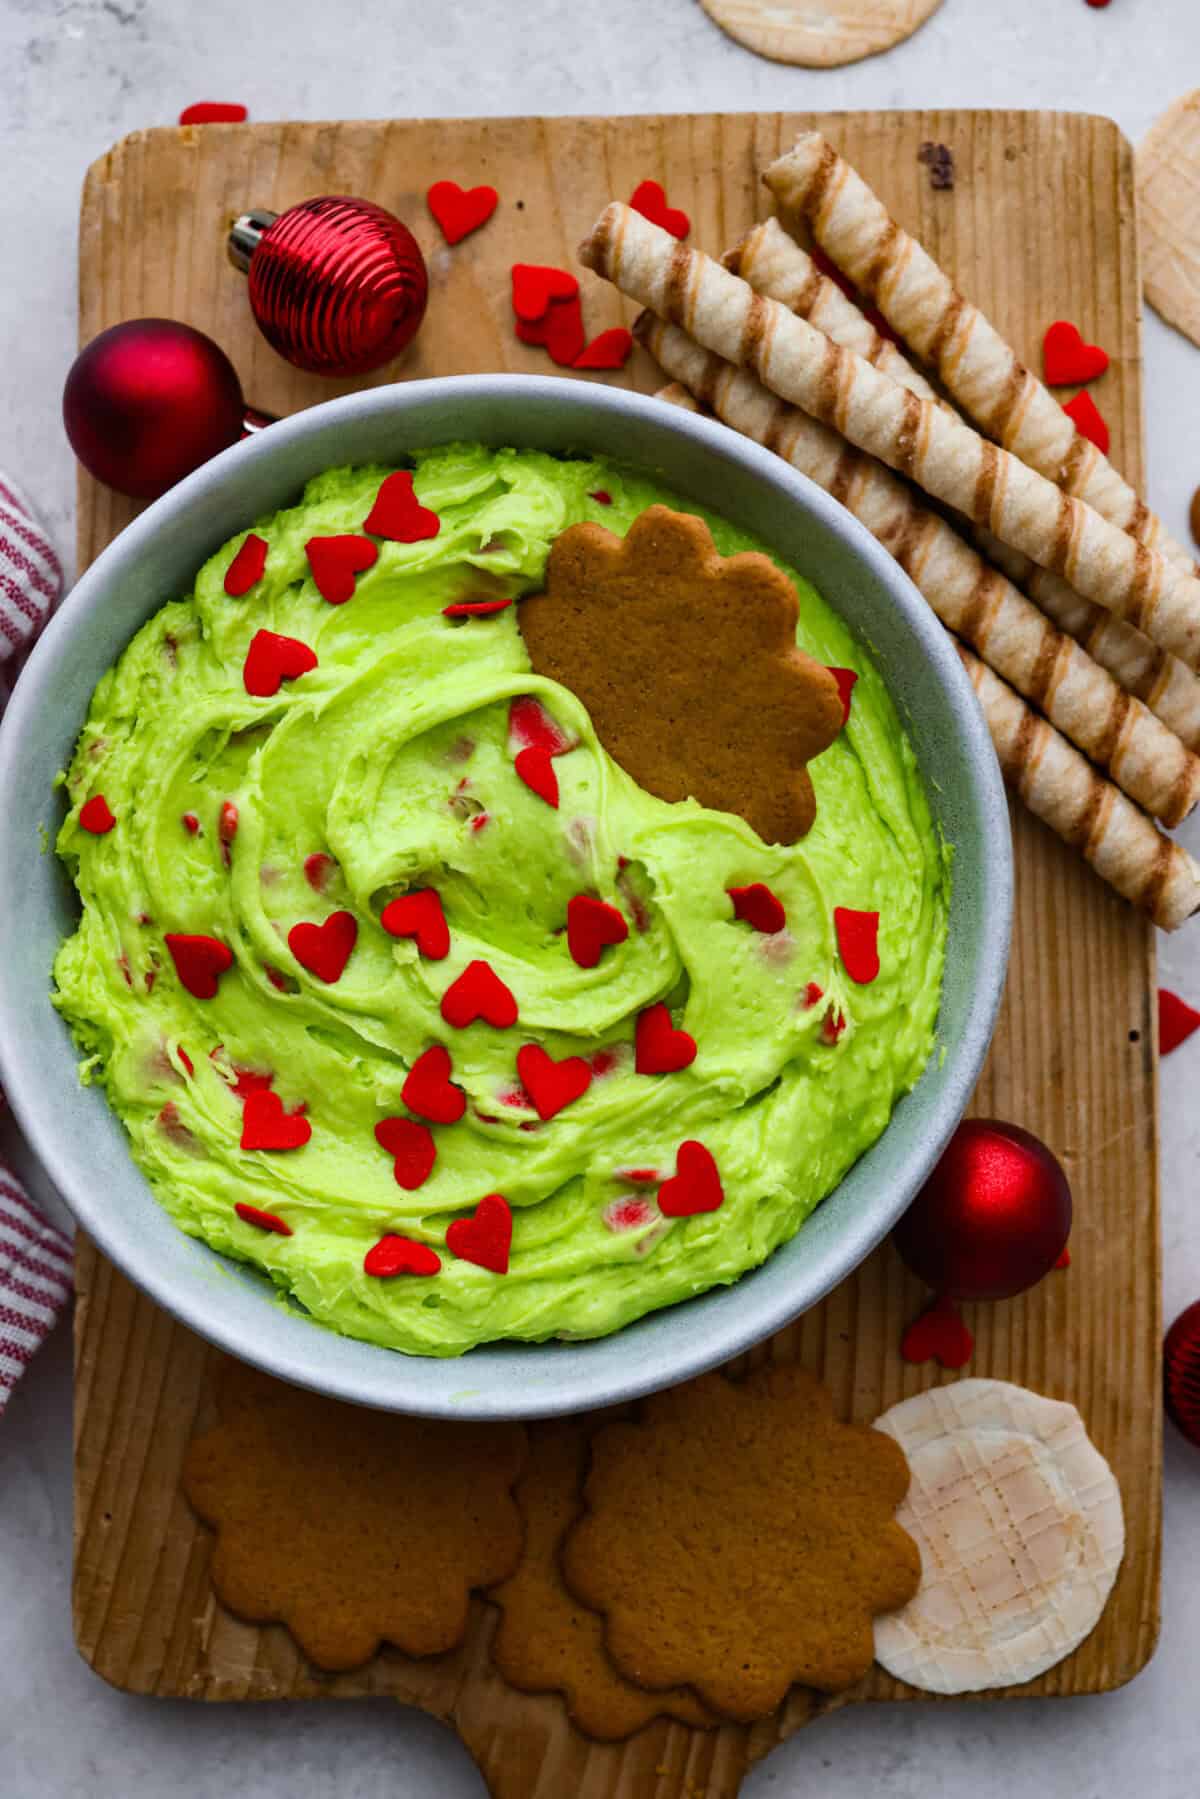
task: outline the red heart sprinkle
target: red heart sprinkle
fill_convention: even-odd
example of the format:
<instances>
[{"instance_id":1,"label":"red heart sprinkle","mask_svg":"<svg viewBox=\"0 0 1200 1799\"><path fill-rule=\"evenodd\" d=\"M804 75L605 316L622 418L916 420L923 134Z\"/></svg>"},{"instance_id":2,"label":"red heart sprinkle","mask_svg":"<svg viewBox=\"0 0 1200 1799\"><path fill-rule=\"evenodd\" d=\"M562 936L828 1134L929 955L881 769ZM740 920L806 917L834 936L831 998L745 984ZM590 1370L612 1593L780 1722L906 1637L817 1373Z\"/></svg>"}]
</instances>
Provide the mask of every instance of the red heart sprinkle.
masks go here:
<instances>
[{"instance_id":1,"label":"red heart sprinkle","mask_svg":"<svg viewBox=\"0 0 1200 1799\"><path fill-rule=\"evenodd\" d=\"M336 873L338 866L334 858L323 852L316 852L306 857L303 866L305 879L313 890L319 893L325 892L331 884Z\"/></svg>"},{"instance_id":2,"label":"red heart sprinkle","mask_svg":"<svg viewBox=\"0 0 1200 1799\"><path fill-rule=\"evenodd\" d=\"M463 601L455 602L443 608L443 616L452 618L465 617L485 617L497 614L509 608L513 603L510 598Z\"/></svg>"},{"instance_id":3,"label":"red heart sprinkle","mask_svg":"<svg viewBox=\"0 0 1200 1799\"><path fill-rule=\"evenodd\" d=\"M966 1364L973 1352L973 1338L951 1298L944 1296L934 1300L927 1310L907 1327L901 1340L901 1355L906 1362L915 1363L935 1360L944 1368L957 1370Z\"/></svg>"},{"instance_id":4,"label":"red heart sprinkle","mask_svg":"<svg viewBox=\"0 0 1200 1799\"><path fill-rule=\"evenodd\" d=\"M381 1148L393 1157L393 1175L399 1186L408 1191L419 1189L428 1178L434 1166L437 1154L434 1138L428 1127L413 1120L395 1116L382 1119L375 1127L375 1137Z\"/></svg>"},{"instance_id":5,"label":"red heart sprinkle","mask_svg":"<svg viewBox=\"0 0 1200 1799\"><path fill-rule=\"evenodd\" d=\"M611 506L613 502L611 494L604 490L596 490L589 493L588 497L598 504L604 506Z\"/></svg>"},{"instance_id":6,"label":"red heart sprinkle","mask_svg":"<svg viewBox=\"0 0 1200 1799\"><path fill-rule=\"evenodd\" d=\"M427 205L448 244L453 246L486 223L496 209L499 197L496 188L485 184L464 190L457 182L445 179L431 185L426 194Z\"/></svg>"},{"instance_id":7,"label":"red heart sprinkle","mask_svg":"<svg viewBox=\"0 0 1200 1799\"><path fill-rule=\"evenodd\" d=\"M249 1092L244 1102L241 1148L248 1151L288 1151L302 1147L311 1139L312 1126L301 1112L287 1113L279 1096L271 1090Z\"/></svg>"},{"instance_id":8,"label":"red heart sprinkle","mask_svg":"<svg viewBox=\"0 0 1200 1799\"><path fill-rule=\"evenodd\" d=\"M265 1211L243 1202L236 1202L234 1208L235 1214L246 1222L262 1230L286 1236L293 1235L292 1228L276 1214Z\"/></svg>"},{"instance_id":9,"label":"red heart sprinkle","mask_svg":"<svg viewBox=\"0 0 1200 1799\"><path fill-rule=\"evenodd\" d=\"M858 984L869 984L877 978L880 968L877 943L879 920L879 912L836 907L834 911L834 921L840 957L850 978Z\"/></svg>"},{"instance_id":10,"label":"red heart sprinkle","mask_svg":"<svg viewBox=\"0 0 1200 1799\"><path fill-rule=\"evenodd\" d=\"M198 816L193 812L185 812L182 816L182 823L185 829L189 834L194 835L198 833L200 827Z\"/></svg>"},{"instance_id":11,"label":"red heart sprinkle","mask_svg":"<svg viewBox=\"0 0 1200 1799\"><path fill-rule=\"evenodd\" d=\"M688 236L690 229L690 219L684 210L669 208L664 190L659 182L647 178L636 187L629 203L630 207L680 240Z\"/></svg>"},{"instance_id":12,"label":"red heart sprinkle","mask_svg":"<svg viewBox=\"0 0 1200 1799\"><path fill-rule=\"evenodd\" d=\"M274 1078L272 1073L234 1065L234 1077L233 1090L235 1095L244 1101L250 1094L269 1090Z\"/></svg>"},{"instance_id":13,"label":"red heart sprinkle","mask_svg":"<svg viewBox=\"0 0 1200 1799\"><path fill-rule=\"evenodd\" d=\"M660 1002L643 1011L638 1017L635 1034L635 1067L638 1074L653 1075L675 1072L690 1066L697 1054L697 1042L687 1031L673 1027L670 1011L666 1004Z\"/></svg>"},{"instance_id":14,"label":"red heart sprinkle","mask_svg":"<svg viewBox=\"0 0 1200 1799\"><path fill-rule=\"evenodd\" d=\"M830 667L828 671L836 681L843 707L843 726L848 722L851 710L851 700L853 689L859 678L858 672L852 670L838 667Z\"/></svg>"},{"instance_id":15,"label":"red heart sprinkle","mask_svg":"<svg viewBox=\"0 0 1200 1799\"><path fill-rule=\"evenodd\" d=\"M433 1045L419 1056L409 1072L402 1089L401 1097L410 1110L433 1123L452 1124L462 1118L466 1106L466 1096L463 1090L449 1080L452 1064L449 1052L442 1045Z\"/></svg>"},{"instance_id":16,"label":"red heart sprinkle","mask_svg":"<svg viewBox=\"0 0 1200 1799\"><path fill-rule=\"evenodd\" d=\"M218 836L221 843L227 846L233 842L238 828L239 816L236 804L227 799L221 805L218 816Z\"/></svg>"},{"instance_id":17,"label":"red heart sprinkle","mask_svg":"<svg viewBox=\"0 0 1200 1799\"><path fill-rule=\"evenodd\" d=\"M296 678L318 667L318 658L312 649L300 640L260 628L251 641L243 666L243 680L246 692L256 697L272 697L278 692L283 680Z\"/></svg>"},{"instance_id":18,"label":"red heart sprinkle","mask_svg":"<svg viewBox=\"0 0 1200 1799\"><path fill-rule=\"evenodd\" d=\"M579 294L579 284L577 278L569 272L556 267L516 263L511 266L512 301L513 310L519 320L532 322L544 319L553 302L571 300Z\"/></svg>"},{"instance_id":19,"label":"red heart sprinkle","mask_svg":"<svg viewBox=\"0 0 1200 1799\"><path fill-rule=\"evenodd\" d=\"M545 347L557 366L573 367L586 345L580 298L576 295L573 299L552 302L544 318L532 323L520 319L516 320L516 334L519 340L530 345Z\"/></svg>"},{"instance_id":20,"label":"red heart sprinkle","mask_svg":"<svg viewBox=\"0 0 1200 1799\"><path fill-rule=\"evenodd\" d=\"M247 108L242 104L205 101L191 104L180 113L178 123L182 126L225 122L232 123L243 122L248 118Z\"/></svg>"},{"instance_id":21,"label":"red heart sprinkle","mask_svg":"<svg viewBox=\"0 0 1200 1799\"><path fill-rule=\"evenodd\" d=\"M559 805L559 786L551 754L548 750L530 747L519 751L514 760L514 769L521 781L551 807L557 809Z\"/></svg>"},{"instance_id":22,"label":"red heart sprinkle","mask_svg":"<svg viewBox=\"0 0 1200 1799\"><path fill-rule=\"evenodd\" d=\"M509 712L509 744L511 754L525 748L541 749L552 757L565 753L574 747L574 742L553 719L537 699L524 694L511 700Z\"/></svg>"},{"instance_id":23,"label":"red heart sprinkle","mask_svg":"<svg viewBox=\"0 0 1200 1799\"><path fill-rule=\"evenodd\" d=\"M339 981L357 941L358 927L354 914L344 909L333 913L320 924L301 922L292 927L288 935L288 945L296 959L307 970L326 984L334 984Z\"/></svg>"},{"instance_id":24,"label":"red heart sprinkle","mask_svg":"<svg viewBox=\"0 0 1200 1799\"><path fill-rule=\"evenodd\" d=\"M754 883L747 886L727 889L727 893L732 901L735 917L750 924L755 930L768 934L774 934L784 929L786 922L785 909L775 894L764 883Z\"/></svg>"},{"instance_id":25,"label":"red heart sprinkle","mask_svg":"<svg viewBox=\"0 0 1200 1799\"><path fill-rule=\"evenodd\" d=\"M381 914L381 925L387 933L397 938L414 938L420 955L431 960L443 960L450 948L450 935L438 892L432 889L416 889L391 900Z\"/></svg>"},{"instance_id":26,"label":"red heart sprinkle","mask_svg":"<svg viewBox=\"0 0 1200 1799\"><path fill-rule=\"evenodd\" d=\"M196 998L211 999L216 995L220 976L232 966L233 956L228 946L221 941L207 935L169 934L164 939L182 985Z\"/></svg>"},{"instance_id":27,"label":"red heart sprinkle","mask_svg":"<svg viewBox=\"0 0 1200 1799\"><path fill-rule=\"evenodd\" d=\"M583 1057L572 1056L556 1062L540 1045L524 1045L517 1055L517 1072L523 1088L530 1098L540 1119L546 1122L587 1091L593 1078L592 1069Z\"/></svg>"},{"instance_id":28,"label":"red heart sprinkle","mask_svg":"<svg viewBox=\"0 0 1200 1799\"><path fill-rule=\"evenodd\" d=\"M289 984L289 979L276 968L269 964L263 963L263 971L270 983L277 991L288 992L294 990Z\"/></svg>"},{"instance_id":29,"label":"red heart sprinkle","mask_svg":"<svg viewBox=\"0 0 1200 1799\"><path fill-rule=\"evenodd\" d=\"M653 1223L658 1216L657 1209L650 1200L635 1196L624 1196L605 1207L601 1215L606 1228L615 1233L620 1233L643 1228Z\"/></svg>"},{"instance_id":30,"label":"red heart sprinkle","mask_svg":"<svg viewBox=\"0 0 1200 1799\"><path fill-rule=\"evenodd\" d=\"M498 1029L509 1028L517 1021L518 1007L515 996L485 960L477 959L471 962L443 994L440 1010L444 1021L458 1029L464 1029L479 1018Z\"/></svg>"},{"instance_id":31,"label":"red heart sprinkle","mask_svg":"<svg viewBox=\"0 0 1200 1799\"><path fill-rule=\"evenodd\" d=\"M821 1033L823 1042L830 1046L835 1046L846 1029L846 1016L841 1010L835 1012L831 1010L826 1013L822 1021L822 1028Z\"/></svg>"},{"instance_id":32,"label":"red heart sprinkle","mask_svg":"<svg viewBox=\"0 0 1200 1799\"><path fill-rule=\"evenodd\" d=\"M634 341L629 331L619 326L605 330L593 339L576 359L573 366L578 369L618 369L624 367L632 351Z\"/></svg>"},{"instance_id":33,"label":"red heart sprinkle","mask_svg":"<svg viewBox=\"0 0 1200 1799\"><path fill-rule=\"evenodd\" d=\"M244 540L228 567L224 579L224 592L231 597L243 597L261 578L264 572L268 553L268 543L255 533L250 533Z\"/></svg>"},{"instance_id":34,"label":"red heart sprinkle","mask_svg":"<svg viewBox=\"0 0 1200 1799\"><path fill-rule=\"evenodd\" d=\"M103 795L97 794L88 799L80 809L79 823L83 829L94 835L104 835L114 827L116 819Z\"/></svg>"},{"instance_id":35,"label":"red heart sprinkle","mask_svg":"<svg viewBox=\"0 0 1200 1799\"><path fill-rule=\"evenodd\" d=\"M716 1163L710 1152L699 1142L690 1139L681 1145L677 1154L675 1175L661 1186L657 1196L659 1208L666 1217L682 1217L715 1211L722 1206L724 1195Z\"/></svg>"},{"instance_id":36,"label":"red heart sprinkle","mask_svg":"<svg viewBox=\"0 0 1200 1799\"><path fill-rule=\"evenodd\" d=\"M616 1169L616 1178L636 1184L656 1184L660 1178L660 1171L654 1168L642 1167L635 1167L626 1169Z\"/></svg>"},{"instance_id":37,"label":"red heart sprinkle","mask_svg":"<svg viewBox=\"0 0 1200 1799\"><path fill-rule=\"evenodd\" d=\"M1054 322L1047 330L1043 340L1044 379L1050 385L1059 386L1085 383L1103 374L1109 366L1109 357L1101 347L1084 342L1080 331L1074 324L1062 320Z\"/></svg>"},{"instance_id":38,"label":"red heart sprinkle","mask_svg":"<svg viewBox=\"0 0 1200 1799\"><path fill-rule=\"evenodd\" d=\"M1064 1247L1054 1265L1055 1269L1067 1269L1071 1264L1071 1257L1069 1247Z\"/></svg>"},{"instance_id":39,"label":"red heart sprinkle","mask_svg":"<svg viewBox=\"0 0 1200 1799\"><path fill-rule=\"evenodd\" d=\"M512 1215L510 1207L502 1195L493 1192L480 1201L472 1218L453 1221L446 1231L446 1247L459 1259L466 1260L498 1274L508 1272L512 1230Z\"/></svg>"},{"instance_id":40,"label":"red heart sprinkle","mask_svg":"<svg viewBox=\"0 0 1200 1799\"><path fill-rule=\"evenodd\" d=\"M356 575L371 568L378 559L378 547L366 537L354 533L310 538L304 546L314 582L324 599L332 605L342 605L354 596Z\"/></svg>"},{"instance_id":41,"label":"red heart sprinkle","mask_svg":"<svg viewBox=\"0 0 1200 1799\"><path fill-rule=\"evenodd\" d=\"M1187 1040L1200 1025L1200 1013L1171 991L1160 988L1158 995L1159 1055L1168 1055Z\"/></svg>"},{"instance_id":42,"label":"red heart sprinkle","mask_svg":"<svg viewBox=\"0 0 1200 1799\"><path fill-rule=\"evenodd\" d=\"M1108 426L1091 397L1086 391L1082 391L1062 408L1072 420L1080 434L1094 444L1106 456L1110 446L1110 435Z\"/></svg>"},{"instance_id":43,"label":"red heart sprinkle","mask_svg":"<svg viewBox=\"0 0 1200 1799\"><path fill-rule=\"evenodd\" d=\"M177 1054L189 1077L194 1077L194 1065L191 1058L182 1045L177 1045Z\"/></svg>"},{"instance_id":44,"label":"red heart sprinkle","mask_svg":"<svg viewBox=\"0 0 1200 1799\"><path fill-rule=\"evenodd\" d=\"M804 991L803 1002L806 1009L811 1009L823 998L823 990L820 985L815 982L809 982Z\"/></svg>"},{"instance_id":45,"label":"red heart sprinkle","mask_svg":"<svg viewBox=\"0 0 1200 1799\"><path fill-rule=\"evenodd\" d=\"M370 1277L389 1278L403 1274L418 1276L433 1276L441 1270L441 1259L434 1250L427 1245L402 1236L389 1234L380 1239L367 1253L364 1259L364 1272Z\"/></svg>"},{"instance_id":46,"label":"red heart sprinkle","mask_svg":"<svg viewBox=\"0 0 1200 1799\"><path fill-rule=\"evenodd\" d=\"M623 943L628 938L628 924L621 912L614 906L588 895L576 895L569 900L567 910L567 936L570 955L577 965L584 968L593 968L599 963L604 947Z\"/></svg>"},{"instance_id":47,"label":"red heart sprinkle","mask_svg":"<svg viewBox=\"0 0 1200 1799\"><path fill-rule=\"evenodd\" d=\"M393 541L409 543L436 538L440 531L441 520L437 513L423 506L415 496L413 472L402 470L388 475L380 486L373 506L363 525L363 530Z\"/></svg>"}]
</instances>

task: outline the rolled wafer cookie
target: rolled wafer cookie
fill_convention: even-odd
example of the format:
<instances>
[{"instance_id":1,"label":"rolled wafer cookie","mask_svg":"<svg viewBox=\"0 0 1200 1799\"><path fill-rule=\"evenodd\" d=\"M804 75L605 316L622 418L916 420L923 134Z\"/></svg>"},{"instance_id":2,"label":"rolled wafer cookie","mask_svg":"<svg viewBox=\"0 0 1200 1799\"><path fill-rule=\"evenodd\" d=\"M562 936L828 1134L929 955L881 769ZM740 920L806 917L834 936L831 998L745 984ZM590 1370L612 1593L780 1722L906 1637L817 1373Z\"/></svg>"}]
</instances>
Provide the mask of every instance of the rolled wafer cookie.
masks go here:
<instances>
[{"instance_id":1,"label":"rolled wafer cookie","mask_svg":"<svg viewBox=\"0 0 1200 1799\"><path fill-rule=\"evenodd\" d=\"M981 527L969 526L979 548L1063 630L1076 638L1094 659L1157 715L1193 751L1200 749L1200 677L1126 621L1118 619L1077 593L1066 581L1005 544ZM895 344L883 337L837 284L822 274L806 251L772 218L754 227L723 259L724 266L759 292L781 303L923 399L938 400L935 390Z\"/></svg>"},{"instance_id":2,"label":"rolled wafer cookie","mask_svg":"<svg viewBox=\"0 0 1200 1799\"><path fill-rule=\"evenodd\" d=\"M1087 760L961 643L957 649L981 704L1004 775L1031 811L1067 842L1071 843L1115 890L1148 915L1162 930L1175 931L1200 909L1200 867L1184 849L1166 836L1112 783L1105 780Z\"/></svg>"},{"instance_id":3,"label":"rolled wafer cookie","mask_svg":"<svg viewBox=\"0 0 1200 1799\"><path fill-rule=\"evenodd\" d=\"M1200 667L1200 580L1183 572L936 404L921 399L701 253L690 249L625 205L613 203L605 210L579 251L582 262L668 321L681 326L709 350L754 370L771 391L794 403L1042 565L1064 575L1080 593L1131 621L1194 668Z\"/></svg>"},{"instance_id":4,"label":"rolled wafer cookie","mask_svg":"<svg viewBox=\"0 0 1200 1799\"><path fill-rule=\"evenodd\" d=\"M983 313L963 296L920 243L901 228L872 189L818 132L806 132L763 176L784 211L804 218L827 254L876 305L908 346L935 370L956 401L982 429L1048 479L1087 502L1108 521L1159 551L1182 569L1195 569L1193 554L1168 536L1161 523L1097 447L1082 436L1052 394L1020 360Z\"/></svg>"},{"instance_id":5,"label":"rolled wafer cookie","mask_svg":"<svg viewBox=\"0 0 1200 1799\"><path fill-rule=\"evenodd\" d=\"M1090 1440L1076 1407L1000 1380L970 1379L927 1390L888 1409L874 1427L893 1437L905 1451L913 1477L896 1516L921 1548L923 1582L909 1604L875 1621L875 1657L889 1673L929 1692L962 1693L1026 1682L1060 1661L1090 1634L1104 1610L1124 1554L1124 1518L1119 1487L1110 1467Z\"/></svg>"},{"instance_id":6,"label":"rolled wafer cookie","mask_svg":"<svg viewBox=\"0 0 1200 1799\"><path fill-rule=\"evenodd\" d=\"M1168 931L1177 929L1200 909L1200 865L1162 833L1111 783L1103 780L1083 757L963 645L955 645L978 695L1004 775L1019 790L1029 809L1061 837L1078 848L1113 889L1148 913L1154 923ZM703 409L688 388L676 379L657 391L657 398L695 413ZM1041 764L1041 777L1022 787L1021 777L1029 764Z\"/></svg>"},{"instance_id":7,"label":"rolled wafer cookie","mask_svg":"<svg viewBox=\"0 0 1200 1799\"><path fill-rule=\"evenodd\" d=\"M852 351L920 398L941 403L929 380L912 366L900 347L881 334L840 287L820 270L810 255L786 232L774 217L755 226L722 258L723 266L759 292L780 302L835 341Z\"/></svg>"},{"instance_id":8,"label":"rolled wafer cookie","mask_svg":"<svg viewBox=\"0 0 1200 1799\"><path fill-rule=\"evenodd\" d=\"M1064 578L1040 567L1020 552L1012 550L981 527L972 527L972 536L984 556L1002 570L1061 629L1076 639L1097 663L1109 671L1125 690L1143 702L1193 753L1200 752L1200 677L1176 656L1156 644L1142 632L1077 593Z\"/></svg>"},{"instance_id":9,"label":"rolled wafer cookie","mask_svg":"<svg viewBox=\"0 0 1200 1799\"><path fill-rule=\"evenodd\" d=\"M1168 823L1179 823L1200 797L1200 763L1158 719L1120 687L1073 639L1055 629L1028 599L966 544L939 515L922 506L906 484L798 409L779 400L751 376L704 350L682 331L646 313L635 324L635 334L668 374L681 381L724 422L769 448L839 499L897 559L945 625L970 643L1141 804Z\"/></svg>"}]
</instances>

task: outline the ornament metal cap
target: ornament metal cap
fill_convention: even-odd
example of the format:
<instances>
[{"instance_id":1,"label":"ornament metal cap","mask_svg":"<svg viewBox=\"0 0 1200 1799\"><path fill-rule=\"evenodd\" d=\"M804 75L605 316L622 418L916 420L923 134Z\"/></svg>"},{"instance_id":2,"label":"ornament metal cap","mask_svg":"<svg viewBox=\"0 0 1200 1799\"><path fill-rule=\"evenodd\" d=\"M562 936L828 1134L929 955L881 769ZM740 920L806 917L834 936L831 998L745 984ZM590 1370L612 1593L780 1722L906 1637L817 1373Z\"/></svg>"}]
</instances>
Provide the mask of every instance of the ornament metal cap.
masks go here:
<instances>
[{"instance_id":1,"label":"ornament metal cap","mask_svg":"<svg viewBox=\"0 0 1200 1799\"><path fill-rule=\"evenodd\" d=\"M251 260L263 235L280 215L267 209L252 209L238 216L231 228L227 242L227 249L230 261L243 274L248 273Z\"/></svg>"}]
</instances>

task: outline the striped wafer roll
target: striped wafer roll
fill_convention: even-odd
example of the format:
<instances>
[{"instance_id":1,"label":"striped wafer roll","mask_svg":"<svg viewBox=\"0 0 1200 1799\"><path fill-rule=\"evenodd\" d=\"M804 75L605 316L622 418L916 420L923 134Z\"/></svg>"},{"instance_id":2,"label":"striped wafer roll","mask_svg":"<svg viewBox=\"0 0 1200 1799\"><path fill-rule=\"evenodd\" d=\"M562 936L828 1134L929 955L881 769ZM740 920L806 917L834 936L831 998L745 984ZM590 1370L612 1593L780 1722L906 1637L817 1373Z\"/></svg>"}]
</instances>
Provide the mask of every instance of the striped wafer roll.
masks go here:
<instances>
[{"instance_id":1,"label":"striped wafer roll","mask_svg":"<svg viewBox=\"0 0 1200 1799\"><path fill-rule=\"evenodd\" d=\"M922 400L782 306L754 292L747 283L618 202L608 206L579 252L582 261L658 315L682 327L713 353L753 369L771 391L799 406L1031 558L1065 577L1080 593L1131 621L1194 668L1200 667L1200 580L1184 573L936 404Z\"/></svg>"},{"instance_id":2,"label":"striped wafer roll","mask_svg":"<svg viewBox=\"0 0 1200 1799\"><path fill-rule=\"evenodd\" d=\"M1069 637L1055 629L1022 594L966 544L940 516L921 505L906 484L799 410L779 400L751 376L703 349L681 330L645 313L635 324L635 334L665 370L729 425L769 448L839 499L897 559L945 625L973 646L1142 805L1169 824L1179 823L1200 797L1200 763L1158 719L1128 694Z\"/></svg>"},{"instance_id":3,"label":"striped wafer roll","mask_svg":"<svg viewBox=\"0 0 1200 1799\"><path fill-rule=\"evenodd\" d=\"M870 187L818 132L807 132L767 170L764 179L785 211L805 218L822 248L879 310L911 349L935 370L957 402L983 430L1041 474L1087 502L1107 520L1151 546L1185 570L1196 567L1191 553L1168 537L1158 519L1094 444L1082 436L1049 391L1020 361L985 315L964 297L919 242L902 230Z\"/></svg>"},{"instance_id":4,"label":"striped wafer roll","mask_svg":"<svg viewBox=\"0 0 1200 1799\"><path fill-rule=\"evenodd\" d=\"M1200 865L1164 835L1110 782L1103 779L1077 751L963 644L955 644L979 698L1002 769L1035 815L1082 852L1106 881L1125 898L1140 906L1162 929L1175 930L1200 909ZM702 409L690 390L676 379L657 391L656 397L690 412Z\"/></svg>"},{"instance_id":5,"label":"striped wafer roll","mask_svg":"<svg viewBox=\"0 0 1200 1799\"><path fill-rule=\"evenodd\" d=\"M972 527L972 534L981 552L1029 596L1053 622L1070 635L1131 694L1139 698L1192 752L1200 752L1200 676L1125 620L1120 620L1077 593L1062 577L1044 569L1002 543L981 527Z\"/></svg>"},{"instance_id":6,"label":"striped wafer roll","mask_svg":"<svg viewBox=\"0 0 1200 1799\"><path fill-rule=\"evenodd\" d=\"M1030 810L1066 841L1074 845L1109 884L1165 930L1176 930L1200 909L1200 865L1156 826L964 645L956 647L981 704L1003 772Z\"/></svg>"},{"instance_id":7,"label":"striped wafer roll","mask_svg":"<svg viewBox=\"0 0 1200 1799\"><path fill-rule=\"evenodd\" d=\"M898 346L880 334L854 302L819 269L811 257L772 218L752 228L722 260L724 267L762 294L779 301L836 342L848 348L920 398L938 402L938 396L928 380L914 368Z\"/></svg>"},{"instance_id":8,"label":"striped wafer roll","mask_svg":"<svg viewBox=\"0 0 1200 1799\"><path fill-rule=\"evenodd\" d=\"M972 528L978 547L1062 629L1079 640L1093 658L1162 720L1193 751L1200 749L1200 677L1132 626L1079 595L1062 577L1044 569L979 527ZM938 399L933 389L897 346L884 339L839 287L820 273L811 257L772 219L754 227L723 260L724 266L769 298L776 299L923 399Z\"/></svg>"}]
</instances>

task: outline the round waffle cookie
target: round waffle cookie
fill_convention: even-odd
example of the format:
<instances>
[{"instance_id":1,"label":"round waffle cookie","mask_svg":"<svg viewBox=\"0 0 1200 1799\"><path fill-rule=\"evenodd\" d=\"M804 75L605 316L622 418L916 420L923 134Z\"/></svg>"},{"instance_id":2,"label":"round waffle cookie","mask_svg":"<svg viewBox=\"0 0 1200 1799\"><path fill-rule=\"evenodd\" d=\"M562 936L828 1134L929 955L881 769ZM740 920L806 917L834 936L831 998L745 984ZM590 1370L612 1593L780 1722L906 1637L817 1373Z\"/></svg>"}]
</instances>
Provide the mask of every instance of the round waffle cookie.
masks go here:
<instances>
[{"instance_id":1,"label":"round waffle cookie","mask_svg":"<svg viewBox=\"0 0 1200 1799\"><path fill-rule=\"evenodd\" d=\"M875 1620L875 1657L888 1672L914 1686L946 1695L1026 1682L1064 1658L1091 1632L1103 1611L1124 1554L1124 1522L1119 1488L1110 1467L1091 1442L1075 1407L997 1380L973 1379L926 1391L889 1409L875 1424L902 1446L911 1468L911 1483L896 1520L919 1545L923 1569L922 1586L905 1608Z\"/></svg>"},{"instance_id":2,"label":"round waffle cookie","mask_svg":"<svg viewBox=\"0 0 1200 1799\"><path fill-rule=\"evenodd\" d=\"M729 36L762 56L781 62L816 67L841 66L887 50L909 37L939 6L942 0L825 0L818 7L803 0L700 0L704 8Z\"/></svg>"}]
</instances>

